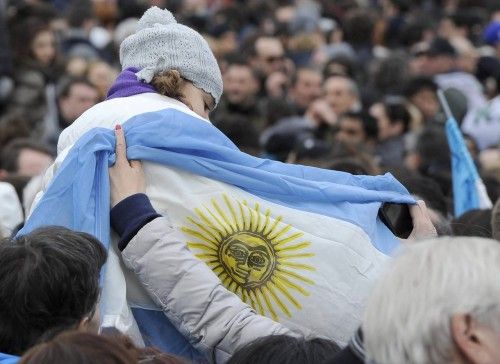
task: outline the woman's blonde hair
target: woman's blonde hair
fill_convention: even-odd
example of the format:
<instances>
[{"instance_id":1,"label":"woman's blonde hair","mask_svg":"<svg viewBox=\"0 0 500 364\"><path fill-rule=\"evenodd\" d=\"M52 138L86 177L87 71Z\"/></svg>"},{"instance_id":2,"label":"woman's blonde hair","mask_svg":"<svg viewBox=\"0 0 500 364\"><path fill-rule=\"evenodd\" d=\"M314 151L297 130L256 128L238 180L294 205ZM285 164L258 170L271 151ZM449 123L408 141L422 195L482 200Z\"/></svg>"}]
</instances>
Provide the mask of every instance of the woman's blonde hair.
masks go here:
<instances>
[{"instance_id":1,"label":"woman's blonde hair","mask_svg":"<svg viewBox=\"0 0 500 364\"><path fill-rule=\"evenodd\" d=\"M151 85L157 90L157 92L165 96L173 98L182 101L183 95L181 91L181 88L184 81L181 76L179 71L174 69L161 72L155 75L151 81Z\"/></svg>"}]
</instances>

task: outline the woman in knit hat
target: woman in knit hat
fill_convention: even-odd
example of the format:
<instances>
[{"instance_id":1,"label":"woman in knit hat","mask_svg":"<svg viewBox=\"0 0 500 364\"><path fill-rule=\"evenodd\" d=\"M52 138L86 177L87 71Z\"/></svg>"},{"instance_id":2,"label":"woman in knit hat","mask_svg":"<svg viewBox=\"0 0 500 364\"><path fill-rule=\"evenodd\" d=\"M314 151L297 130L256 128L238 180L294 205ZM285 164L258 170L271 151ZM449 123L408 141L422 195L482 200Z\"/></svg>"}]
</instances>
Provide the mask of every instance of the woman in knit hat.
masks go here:
<instances>
[{"instance_id":1,"label":"woman in knit hat","mask_svg":"<svg viewBox=\"0 0 500 364\"><path fill-rule=\"evenodd\" d=\"M135 116L166 109L174 109L209 123L208 114L219 102L223 89L222 76L216 60L207 43L199 33L189 27L179 24L168 10L151 7L139 21L136 32L125 39L119 48L122 71L109 91L107 99L88 110L61 134L58 144L58 158L46 173L42 190L35 199L34 204L39 201L69 151L82 135L96 127L112 129ZM140 285L132 273L122 269L118 257L120 253L116 248L116 244L112 244L104 280L102 320L102 327L115 327L132 338L136 344L144 344L197 361L201 356L166 318ZM169 176L180 173L165 166L144 162L144 168L147 178L148 194L155 206L165 207L168 193L184 187L175 185Z\"/></svg>"},{"instance_id":2,"label":"woman in knit hat","mask_svg":"<svg viewBox=\"0 0 500 364\"><path fill-rule=\"evenodd\" d=\"M153 7L148 10L139 21L136 33L126 38L120 46L120 61L124 71L109 93L108 98L112 98L135 91L128 84L121 88L120 81L125 80L134 82L134 75L145 90L152 86L157 93L181 101L197 114L208 120L208 114L216 105L219 101L223 90L222 76L216 60L208 44L199 33L188 27L178 23L169 11Z\"/></svg>"},{"instance_id":3,"label":"woman in knit hat","mask_svg":"<svg viewBox=\"0 0 500 364\"><path fill-rule=\"evenodd\" d=\"M58 153L69 147L85 132L95 127L112 127L142 113L164 109L171 107L201 118L208 121L209 112L217 106L223 91L222 75L216 60L207 42L198 32L177 22L170 11L153 7L148 9L138 22L136 32L125 39L120 46L120 59L122 71L109 91L106 100L91 109L62 133L58 145Z\"/></svg>"}]
</instances>

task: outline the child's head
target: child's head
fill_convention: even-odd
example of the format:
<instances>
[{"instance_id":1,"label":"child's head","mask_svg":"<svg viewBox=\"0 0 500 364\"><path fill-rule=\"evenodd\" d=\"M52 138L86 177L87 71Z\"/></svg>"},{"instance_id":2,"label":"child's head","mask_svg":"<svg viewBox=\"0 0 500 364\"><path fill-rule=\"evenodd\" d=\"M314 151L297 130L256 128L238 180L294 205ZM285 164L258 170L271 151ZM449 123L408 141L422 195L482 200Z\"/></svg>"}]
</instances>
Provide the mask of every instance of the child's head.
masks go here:
<instances>
[{"instance_id":1,"label":"child's head","mask_svg":"<svg viewBox=\"0 0 500 364\"><path fill-rule=\"evenodd\" d=\"M11 239L0 240L0 352L19 355L41 340L49 338L61 331L72 328L98 329L92 326L97 318L96 312L99 293L99 272L105 262L107 254L101 243L89 234L73 231L60 227L46 227L35 230L29 234Z\"/></svg>"},{"instance_id":2,"label":"child's head","mask_svg":"<svg viewBox=\"0 0 500 364\"><path fill-rule=\"evenodd\" d=\"M139 21L136 33L126 38L122 43L120 49L120 58L123 69L134 67L141 69L137 74L138 79L144 82L150 83L162 94L179 99L199 115L206 118L209 112L219 102L223 89L222 76L216 60L208 44L199 33L188 27L177 23L172 14L167 10L162 10L156 7L151 7Z\"/></svg>"}]
</instances>

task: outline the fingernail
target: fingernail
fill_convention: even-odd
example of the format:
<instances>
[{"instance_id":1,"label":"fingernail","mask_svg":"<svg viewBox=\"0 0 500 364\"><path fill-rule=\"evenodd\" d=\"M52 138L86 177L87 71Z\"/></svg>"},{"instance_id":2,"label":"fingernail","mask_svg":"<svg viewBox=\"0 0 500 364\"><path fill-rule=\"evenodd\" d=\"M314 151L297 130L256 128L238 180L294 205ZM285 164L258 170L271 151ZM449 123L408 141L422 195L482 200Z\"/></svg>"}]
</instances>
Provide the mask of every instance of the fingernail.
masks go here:
<instances>
[{"instance_id":1,"label":"fingernail","mask_svg":"<svg viewBox=\"0 0 500 364\"><path fill-rule=\"evenodd\" d=\"M118 124L115 126L115 130L121 130L121 126L122 125Z\"/></svg>"}]
</instances>

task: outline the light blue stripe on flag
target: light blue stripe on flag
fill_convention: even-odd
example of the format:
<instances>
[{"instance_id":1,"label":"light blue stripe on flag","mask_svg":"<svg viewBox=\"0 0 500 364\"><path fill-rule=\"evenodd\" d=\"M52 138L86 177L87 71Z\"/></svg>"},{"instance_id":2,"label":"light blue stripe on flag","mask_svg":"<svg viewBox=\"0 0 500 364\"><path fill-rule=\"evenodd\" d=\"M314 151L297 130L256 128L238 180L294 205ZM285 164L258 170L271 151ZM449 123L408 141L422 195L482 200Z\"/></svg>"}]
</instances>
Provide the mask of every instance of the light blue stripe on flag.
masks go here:
<instances>
[{"instance_id":1,"label":"light blue stripe on flag","mask_svg":"<svg viewBox=\"0 0 500 364\"><path fill-rule=\"evenodd\" d=\"M174 109L142 114L131 119L124 124L128 145L127 158L145 160L174 167L233 185L261 198L296 209L341 219L359 226L365 231L380 251L389 254L397 244L396 239L377 217L381 202L414 203L413 199L402 185L390 174L379 176L355 176L347 173L284 163L256 158L239 151L229 139L211 125ZM84 135L74 146L59 169L46 194L37 206L20 234L30 231L39 226L57 224L92 233L106 244L109 240L109 192L108 167L114 163L114 134L111 130L96 128Z\"/></svg>"}]
</instances>

